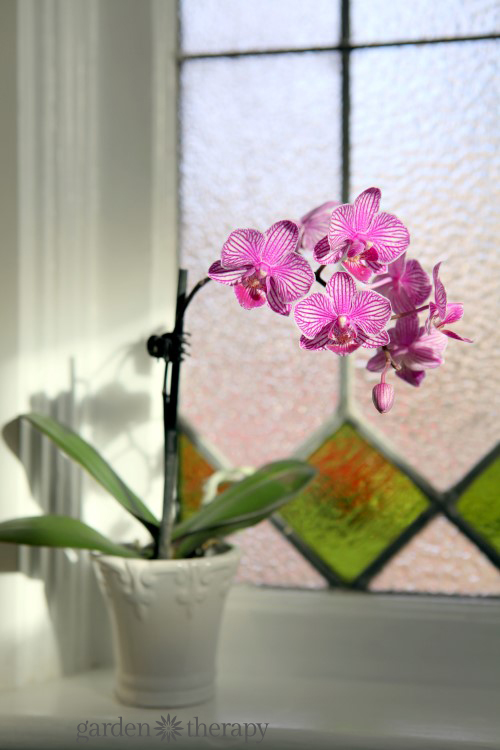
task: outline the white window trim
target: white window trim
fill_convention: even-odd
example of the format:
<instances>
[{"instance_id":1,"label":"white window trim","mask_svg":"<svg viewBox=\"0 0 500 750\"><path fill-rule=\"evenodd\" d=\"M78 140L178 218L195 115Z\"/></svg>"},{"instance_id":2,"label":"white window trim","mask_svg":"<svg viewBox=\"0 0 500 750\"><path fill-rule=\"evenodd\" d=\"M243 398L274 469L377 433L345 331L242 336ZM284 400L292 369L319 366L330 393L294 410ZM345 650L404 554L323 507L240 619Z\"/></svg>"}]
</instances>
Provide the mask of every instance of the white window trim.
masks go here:
<instances>
[{"instance_id":1,"label":"white window trim","mask_svg":"<svg viewBox=\"0 0 500 750\"><path fill-rule=\"evenodd\" d=\"M270 727L262 747L283 748L334 748L364 750L460 750L497 749L500 734L498 657L500 602L491 600L481 602L423 597L388 597L349 593L264 590L240 586L230 592L219 645L217 698L203 705L176 709L177 718L185 725L197 715L200 722L267 722ZM125 707L114 700L112 670L101 669L3 694L0 703L0 745L5 747L66 748L76 739L76 727L81 721L98 722L148 722L153 726L161 710ZM121 747L109 738L91 741L94 748ZM197 747L184 736L182 746ZM228 747L212 739L209 747ZM130 738L126 746L140 747Z\"/></svg>"}]
</instances>

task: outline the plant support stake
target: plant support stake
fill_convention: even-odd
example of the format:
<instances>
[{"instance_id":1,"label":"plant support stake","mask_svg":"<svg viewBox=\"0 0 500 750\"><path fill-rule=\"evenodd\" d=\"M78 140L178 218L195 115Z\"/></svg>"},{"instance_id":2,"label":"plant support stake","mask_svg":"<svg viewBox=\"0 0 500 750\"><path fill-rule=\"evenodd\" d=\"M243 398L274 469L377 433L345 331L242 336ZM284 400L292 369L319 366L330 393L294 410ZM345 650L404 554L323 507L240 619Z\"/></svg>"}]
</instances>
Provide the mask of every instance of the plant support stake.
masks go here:
<instances>
[{"instance_id":1,"label":"plant support stake","mask_svg":"<svg viewBox=\"0 0 500 750\"><path fill-rule=\"evenodd\" d=\"M175 326L173 331L159 336L151 336L147 344L149 354L156 358L165 360L165 370L162 394L163 402L164 434L164 485L162 518L158 536L155 544L154 557L161 559L169 559L171 555L171 542L172 530L176 514L176 501L178 454L178 434L177 421L180 367L184 351L183 340L183 330L184 312L186 305L187 271L179 269Z\"/></svg>"}]
</instances>

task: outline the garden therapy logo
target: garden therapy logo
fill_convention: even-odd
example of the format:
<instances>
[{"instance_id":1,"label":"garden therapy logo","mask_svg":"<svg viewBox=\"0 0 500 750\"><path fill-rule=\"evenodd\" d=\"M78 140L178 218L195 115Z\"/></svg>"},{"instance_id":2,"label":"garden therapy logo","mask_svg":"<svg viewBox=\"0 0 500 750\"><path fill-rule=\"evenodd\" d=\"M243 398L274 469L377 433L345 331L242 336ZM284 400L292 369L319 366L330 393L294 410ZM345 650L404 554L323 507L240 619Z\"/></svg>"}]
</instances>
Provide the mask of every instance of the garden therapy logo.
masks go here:
<instances>
[{"instance_id":1,"label":"garden therapy logo","mask_svg":"<svg viewBox=\"0 0 500 750\"><path fill-rule=\"evenodd\" d=\"M94 722L87 720L80 722L77 726L76 742L81 743L92 743L92 740L106 738L110 739L119 737L123 737L123 747L127 747L127 738L134 738L139 737L146 742L150 739L153 743L155 739L167 742L181 740L185 738L218 738L235 740L247 744L258 744L263 741L268 727L268 723L254 722L216 722L209 723L201 722L197 716L186 722L186 727L178 717L167 714L167 716L160 715L160 719L156 720L156 726L152 726L149 722L124 722L121 716L114 722ZM99 746L103 746L100 741Z\"/></svg>"},{"instance_id":2,"label":"garden therapy logo","mask_svg":"<svg viewBox=\"0 0 500 750\"><path fill-rule=\"evenodd\" d=\"M156 729L157 735L161 737L161 740L167 739L167 741L174 740L181 735L183 727L180 721L176 721L176 715L171 719L169 713L166 720L162 715L161 721L157 721L157 725Z\"/></svg>"}]
</instances>

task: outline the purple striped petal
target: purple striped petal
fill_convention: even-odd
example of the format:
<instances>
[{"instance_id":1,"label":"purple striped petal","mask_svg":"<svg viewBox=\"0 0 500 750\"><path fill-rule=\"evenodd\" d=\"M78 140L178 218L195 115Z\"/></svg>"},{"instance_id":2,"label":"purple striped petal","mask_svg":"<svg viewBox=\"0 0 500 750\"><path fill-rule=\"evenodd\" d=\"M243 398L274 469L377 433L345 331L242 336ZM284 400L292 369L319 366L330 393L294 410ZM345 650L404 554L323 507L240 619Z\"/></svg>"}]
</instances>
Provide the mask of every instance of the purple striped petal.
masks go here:
<instances>
[{"instance_id":1,"label":"purple striped petal","mask_svg":"<svg viewBox=\"0 0 500 750\"><path fill-rule=\"evenodd\" d=\"M419 337L416 343L417 345L421 343L431 348L436 352L442 354L447 346L447 338L441 334L441 331L435 328L431 330L430 334L426 334L424 327L421 327L419 333Z\"/></svg>"},{"instance_id":2,"label":"purple striped petal","mask_svg":"<svg viewBox=\"0 0 500 750\"><path fill-rule=\"evenodd\" d=\"M374 372L379 372L383 370L386 364L386 357L384 351L378 351L372 358L367 361L366 367L369 371Z\"/></svg>"},{"instance_id":3,"label":"purple striped petal","mask_svg":"<svg viewBox=\"0 0 500 750\"><path fill-rule=\"evenodd\" d=\"M378 275L385 274L388 268L387 264L382 264L377 261L371 260L365 258L367 266L372 269L373 272ZM376 252L373 247L372 249L375 253Z\"/></svg>"},{"instance_id":4,"label":"purple striped petal","mask_svg":"<svg viewBox=\"0 0 500 750\"><path fill-rule=\"evenodd\" d=\"M425 377L425 371L416 371L405 368L396 371L397 376L406 382L415 387L419 387Z\"/></svg>"},{"instance_id":5,"label":"purple striped petal","mask_svg":"<svg viewBox=\"0 0 500 750\"><path fill-rule=\"evenodd\" d=\"M335 272L326 285L326 292L331 299L332 303L331 307L337 315L346 314L350 314L351 311L352 301L356 294L356 286L351 276L345 272Z\"/></svg>"},{"instance_id":6,"label":"purple striped petal","mask_svg":"<svg viewBox=\"0 0 500 750\"><path fill-rule=\"evenodd\" d=\"M274 224L265 232L261 258L265 262L272 266L280 264L288 254L296 251L299 237L299 228L296 223L288 220L283 220Z\"/></svg>"},{"instance_id":7,"label":"purple striped petal","mask_svg":"<svg viewBox=\"0 0 500 750\"><path fill-rule=\"evenodd\" d=\"M464 342L469 343L473 343L473 340L472 340L468 338L462 337L456 333L448 329L444 329L440 328L440 332L446 336Z\"/></svg>"},{"instance_id":8,"label":"purple striped petal","mask_svg":"<svg viewBox=\"0 0 500 750\"><path fill-rule=\"evenodd\" d=\"M346 240L350 240L355 234L353 227L354 225L354 211L352 206L348 204L343 204L333 211L331 218L328 234L329 243L332 251L341 249L345 244Z\"/></svg>"},{"instance_id":9,"label":"purple striped petal","mask_svg":"<svg viewBox=\"0 0 500 750\"><path fill-rule=\"evenodd\" d=\"M429 306L429 315L425 323L425 328L427 333L430 333L432 326L432 324L437 317L439 320L439 314L437 306L434 302L430 301Z\"/></svg>"},{"instance_id":10,"label":"purple striped petal","mask_svg":"<svg viewBox=\"0 0 500 750\"><path fill-rule=\"evenodd\" d=\"M398 279L402 277L404 273L406 264L406 252L398 258L389 265L388 270L389 275L394 279Z\"/></svg>"},{"instance_id":11,"label":"purple striped petal","mask_svg":"<svg viewBox=\"0 0 500 750\"><path fill-rule=\"evenodd\" d=\"M369 227L375 215L378 212L381 198L381 191L377 188L369 188L360 194L356 199L353 206L354 212L354 226L357 231L366 231Z\"/></svg>"},{"instance_id":12,"label":"purple striped petal","mask_svg":"<svg viewBox=\"0 0 500 750\"><path fill-rule=\"evenodd\" d=\"M434 266L433 272L433 276L435 295L435 304L441 320L443 320L446 314L447 301L447 297L445 287L439 279L439 270L441 262Z\"/></svg>"},{"instance_id":13,"label":"purple striped petal","mask_svg":"<svg viewBox=\"0 0 500 750\"><path fill-rule=\"evenodd\" d=\"M308 213L299 221L302 228L301 245L307 250L313 251L316 244L320 241L323 236L327 235L331 217L333 210L341 204L337 201L329 201L319 206Z\"/></svg>"},{"instance_id":14,"label":"purple striped petal","mask_svg":"<svg viewBox=\"0 0 500 750\"><path fill-rule=\"evenodd\" d=\"M409 245L410 239L408 231L401 221L396 217L388 213L382 212L375 217L370 228L366 234L368 240L372 242L379 255L379 261L383 263L391 263L397 259L406 249Z\"/></svg>"},{"instance_id":15,"label":"purple striped petal","mask_svg":"<svg viewBox=\"0 0 500 750\"><path fill-rule=\"evenodd\" d=\"M301 336L300 343L301 348L308 350L315 350L317 351L326 349L327 344L331 343L331 340L329 336L329 332L331 327L330 325L325 328L316 336L312 340L303 335Z\"/></svg>"},{"instance_id":16,"label":"purple striped petal","mask_svg":"<svg viewBox=\"0 0 500 750\"><path fill-rule=\"evenodd\" d=\"M237 284L243 277L249 269L249 266L241 268L227 269L223 267L220 261L215 261L210 267L208 271L208 276L213 280L223 284L232 285Z\"/></svg>"},{"instance_id":17,"label":"purple striped petal","mask_svg":"<svg viewBox=\"0 0 500 750\"><path fill-rule=\"evenodd\" d=\"M415 309L415 305L411 300L403 287L398 283L397 287L392 287L387 294L384 294L383 289L377 288L377 291L387 297L391 303L394 313L402 313L411 311Z\"/></svg>"},{"instance_id":18,"label":"purple striped petal","mask_svg":"<svg viewBox=\"0 0 500 750\"><path fill-rule=\"evenodd\" d=\"M364 331L359 330L357 336L357 341L361 343L364 348L377 348L381 346L386 346L389 342L389 335L387 331L383 330L376 334L369 336L363 332Z\"/></svg>"},{"instance_id":19,"label":"purple striped petal","mask_svg":"<svg viewBox=\"0 0 500 750\"><path fill-rule=\"evenodd\" d=\"M313 339L325 328L332 325L336 317L335 311L332 308L332 302L326 294L316 293L297 303L294 312L295 322L306 337Z\"/></svg>"},{"instance_id":20,"label":"purple striped petal","mask_svg":"<svg viewBox=\"0 0 500 750\"><path fill-rule=\"evenodd\" d=\"M431 292L432 286L428 275L417 260L412 259L407 261L405 269L401 277L401 282L410 300L416 308L421 305L428 299ZM397 264L400 260L398 259L393 265Z\"/></svg>"},{"instance_id":21,"label":"purple striped petal","mask_svg":"<svg viewBox=\"0 0 500 750\"><path fill-rule=\"evenodd\" d=\"M279 295L284 302L291 302L296 300L307 294L315 280L314 274L307 260L296 253L292 253L283 260L279 266L275 266L272 271L272 277L276 285Z\"/></svg>"},{"instance_id":22,"label":"purple striped petal","mask_svg":"<svg viewBox=\"0 0 500 750\"><path fill-rule=\"evenodd\" d=\"M364 283L368 283L373 274L373 270L359 262L353 262L348 260L344 260L342 264L343 267L358 280Z\"/></svg>"},{"instance_id":23,"label":"purple striped petal","mask_svg":"<svg viewBox=\"0 0 500 750\"><path fill-rule=\"evenodd\" d=\"M329 350L341 356L345 356L355 351L359 348L359 344L357 343L339 344L333 343L325 347Z\"/></svg>"},{"instance_id":24,"label":"purple striped petal","mask_svg":"<svg viewBox=\"0 0 500 750\"><path fill-rule=\"evenodd\" d=\"M327 218L327 226L325 231L327 231L332 212L336 208L341 204L337 201L328 201L313 209L303 216L300 221L301 225L306 225L315 222L319 225L320 223L324 223Z\"/></svg>"},{"instance_id":25,"label":"purple striped petal","mask_svg":"<svg viewBox=\"0 0 500 750\"><path fill-rule=\"evenodd\" d=\"M267 300L270 308L277 313L284 316L289 316L291 309L291 305L286 302L281 296L280 291L275 281L272 277L267 277L266 282Z\"/></svg>"},{"instance_id":26,"label":"purple striped petal","mask_svg":"<svg viewBox=\"0 0 500 750\"><path fill-rule=\"evenodd\" d=\"M223 266L228 269L249 266L255 267L259 261L264 238L262 234L256 230L250 229L238 229L231 233L223 247L221 255L221 261Z\"/></svg>"},{"instance_id":27,"label":"purple striped petal","mask_svg":"<svg viewBox=\"0 0 500 750\"><path fill-rule=\"evenodd\" d=\"M234 288L236 296L240 305L247 310L253 309L264 305L266 301L265 295L261 291L247 287L241 284L237 284Z\"/></svg>"},{"instance_id":28,"label":"purple striped petal","mask_svg":"<svg viewBox=\"0 0 500 750\"><path fill-rule=\"evenodd\" d=\"M315 246L313 253L313 257L315 261L323 265L334 264L340 261L347 251L349 246L349 240L346 240L344 244L332 251L329 244L328 236L324 236Z\"/></svg>"},{"instance_id":29,"label":"purple striped petal","mask_svg":"<svg viewBox=\"0 0 500 750\"><path fill-rule=\"evenodd\" d=\"M463 303L448 303L446 309L446 313L444 319L442 320L443 324L450 324L459 321L463 316Z\"/></svg>"},{"instance_id":30,"label":"purple striped petal","mask_svg":"<svg viewBox=\"0 0 500 750\"><path fill-rule=\"evenodd\" d=\"M405 365L413 370L436 368L442 364L443 360L431 347L415 344L411 349L409 356L405 357Z\"/></svg>"},{"instance_id":31,"label":"purple striped petal","mask_svg":"<svg viewBox=\"0 0 500 750\"><path fill-rule=\"evenodd\" d=\"M420 330L418 318L418 314L406 316L397 320L393 336L394 343L399 346L406 347L410 346L419 336Z\"/></svg>"},{"instance_id":32,"label":"purple striped petal","mask_svg":"<svg viewBox=\"0 0 500 750\"><path fill-rule=\"evenodd\" d=\"M377 334L387 323L391 315L391 306L388 300L376 292L370 290L358 292L352 300L352 308L350 312L350 320L360 327L366 333L372 335Z\"/></svg>"}]
</instances>

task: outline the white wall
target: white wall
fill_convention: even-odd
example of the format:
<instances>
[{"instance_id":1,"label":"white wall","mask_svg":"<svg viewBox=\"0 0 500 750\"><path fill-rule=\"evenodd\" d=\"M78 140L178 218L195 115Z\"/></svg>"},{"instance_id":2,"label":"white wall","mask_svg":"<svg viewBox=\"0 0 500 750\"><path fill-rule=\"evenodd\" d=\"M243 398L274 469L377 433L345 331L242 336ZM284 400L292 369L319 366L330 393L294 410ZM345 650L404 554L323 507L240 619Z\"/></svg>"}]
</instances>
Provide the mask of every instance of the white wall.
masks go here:
<instances>
[{"instance_id":1,"label":"white wall","mask_svg":"<svg viewBox=\"0 0 500 750\"><path fill-rule=\"evenodd\" d=\"M176 3L172 0L4 0L0 5L0 83L3 103L0 124L0 224L1 228L0 321L0 424L31 408L47 411L79 430L99 448L138 493L159 511L161 492L161 368L145 354L145 341L152 331L171 325L176 281ZM0 688L83 668L105 658L107 647L85 553L0 547ZM119 540L142 534L142 528L47 444L22 429L19 443L24 469L3 442L0 446L0 520L45 511L77 516Z\"/></svg>"}]
</instances>

